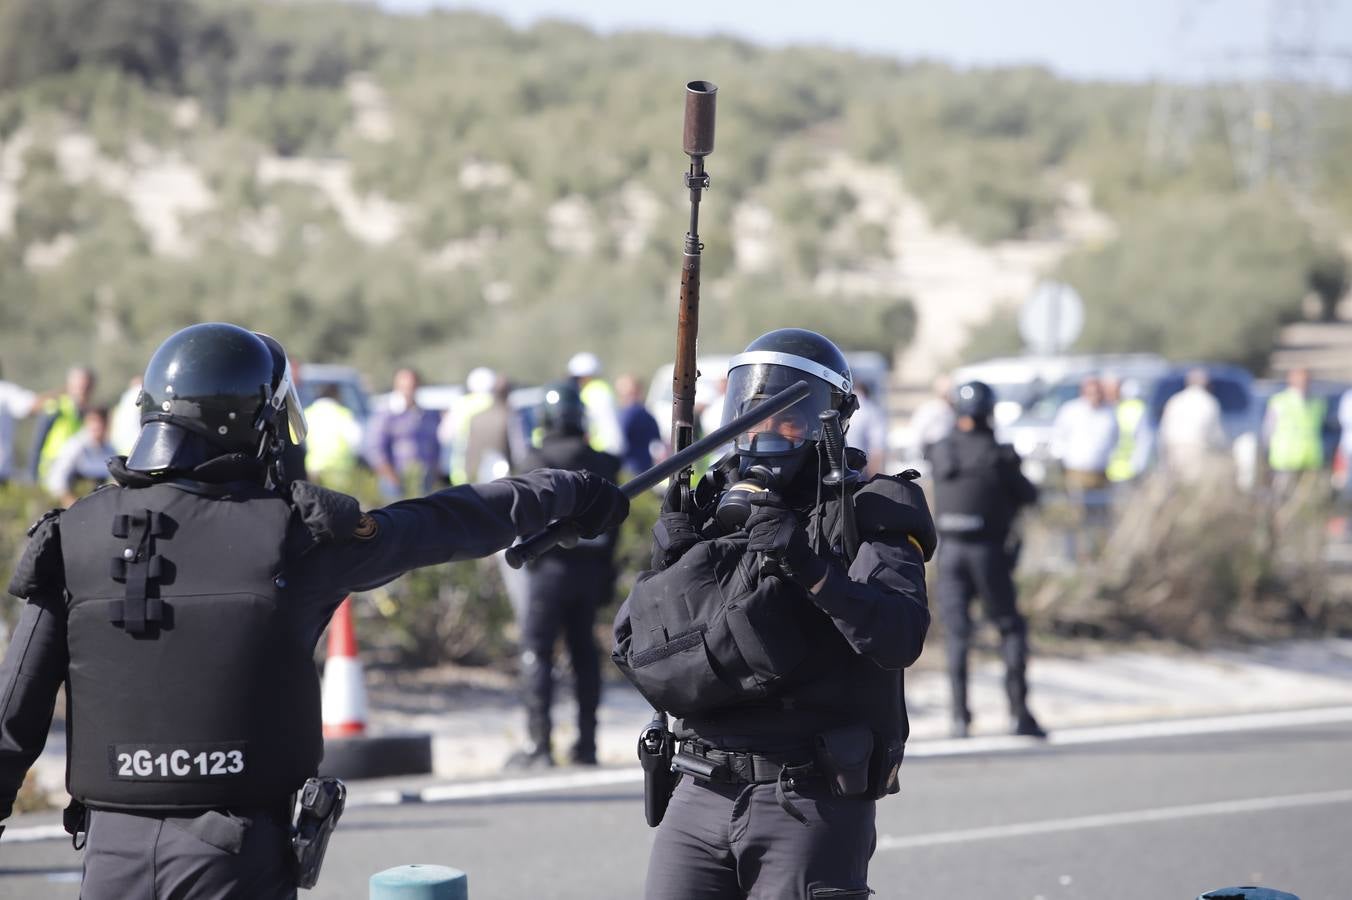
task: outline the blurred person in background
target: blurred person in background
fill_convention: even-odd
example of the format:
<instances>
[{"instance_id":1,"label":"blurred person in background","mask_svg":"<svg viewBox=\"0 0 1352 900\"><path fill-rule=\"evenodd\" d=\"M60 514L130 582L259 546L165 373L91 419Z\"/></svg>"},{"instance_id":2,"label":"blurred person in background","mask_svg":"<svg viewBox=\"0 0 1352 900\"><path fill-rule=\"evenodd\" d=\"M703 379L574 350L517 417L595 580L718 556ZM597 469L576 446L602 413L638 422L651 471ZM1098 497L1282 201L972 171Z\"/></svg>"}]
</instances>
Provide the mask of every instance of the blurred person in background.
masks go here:
<instances>
[{"instance_id":1,"label":"blurred person in background","mask_svg":"<svg viewBox=\"0 0 1352 900\"><path fill-rule=\"evenodd\" d=\"M1145 424L1147 408L1145 401L1140 397L1140 384L1134 379L1122 380L1115 376L1109 376L1104 379L1105 400L1114 407L1118 428L1118 439L1111 456L1106 472L1109 481L1119 484L1131 481L1140 475L1145 470L1149 450Z\"/></svg>"},{"instance_id":2,"label":"blurred person in background","mask_svg":"<svg viewBox=\"0 0 1352 900\"><path fill-rule=\"evenodd\" d=\"M1073 558L1084 559L1091 555L1106 524L1108 500L1107 468L1119 441L1119 431L1116 410L1107 402L1100 379L1091 375L1081 381L1080 396L1063 404L1052 423L1051 452L1060 462L1064 472L1066 489L1076 508L1079 521L1067 532L1068 550ZM1084 528L1092 529L1090 534L1084 534Z\"/></svg>"},{"instance_id":3,"label":"blurred person in background","mask_svg":"<svg viewBox=\"0 0 1352 900\"><path fill-rule=\"evenodd\" d=\"M0 485L7 483L14 475L14 464L13 445L16 420L28 417L43 400L42 396L11 382L0 380Z\"/></svg>"},{"instance_id":4,"label":"blurred person in background","mask_svg":"<svg viewBox=\"0 0 1352 900\"><path fill-rule=\"evenodd\" d=\"M631 374L625 374L617 378L615 386L619 403L619 422L623 436L624 448L621 458L624 469L633 475L649 469L654 463L654 449L663 450L660 428L656 420L644 405L642 388L637 378Z\"/></svg>"},{"instance_id":5,"label":"blurred person in background","mask_svg":"<svg viewBox=\"0 0 1352 900\"><path fill-rule=\"evenodd\" d=\"M354 413L339 401L340 390L338 384L330 383L321 388L318 396L305 410L307 424L305 467L310 479L321 485L349 490L359 462L362 438L362 428Z\"/></svg>"},{"instance_id":6,"label":"blurred person in background","mask_svg":"<svg viewBox=\"0 0 1352 900\"><path fill-rule=\"evenodd\" d=\"M110 441L109 414L107 408L93 407L85 412L82 427L63 446L48 468L44 482L45 489L64 506L71 506L79 496L109 480L108 460L118 454Z\"/></svg>"},{"instance_id":7,"label":"blurred person in background","mask_svg":"<svg viewBox=\"0 0 1352 900\"><path fill-rule=\"evenodd\" d=\"M956 389L953 403L957 417L955 431L931 447L929 456L934 482L936 524L942 540L938 560L939 573L938 610L944 629L952 706L951 734L959 738L967 738L972 717L967 703L968 661L972 628L970 607L973 596L980 596L988 617L999 631L1012 734L1044 738L1046 734L1028 708L1026 670L1028 650L1026 622L1017 608L1013 572L1018 552L1010 547L1011 526L1021 508L1037 503L1038 489L1022 474L1020 457L1010 446L997 443L991 423L996 398L989 385L973 381Z\"/></svg>"},{"instance_id":8,"label":"blurred person in background","mask_svg":"<svg viewBox=\"0 0 1352 900\"><path fill-rule=\"evenodd\" d=\"M916 458L924 458L930 446L948 435L953 429L956 419L951 403L952 379L947 375L939 375L933 382L931 396L920 404L912 413L910 424L912 451Z\"/></svg>"},{"instance_id":9,"label":"blurred person in background","mask_svg":"<svg viewBox=\"0 0 1352 900\"><path fill-rule=\"evenodd\" d=\"M1052 439L1054 455L1060 460L1066 474L1068 487L1080 491L1100 490L1108 485L1107 468L1119 441L1119 430L1116 411L1107 401L1102 384L1096 376L1088 376L1081 381L1079 396L1063 405L1054 419Z\"/></svg>"},{"instance_id":10,"label":"blurred person in background","mask_svg":"<svg viewBox=\"0 0 1352 900\"><path fill-rule=\"evenodd\" d=\"M492 382L487 393L490 402L471 417L465 433L464 444L464 470L473 481L487 481L506 476L514 470L524 454L526 449L520 435L517 419L509 403L512 386L506 376L490 374Z\"/></svg>"},{"instance_id":11,"label":"blurred person in background","mask_svg":"<svg viewBox=\"0 0 1352 900\"><path fill-rule=\"evenodd\" d=\"M1274 395L1269 401L1265 412L1263 432L1268 448L1268 462L1273 474L1273 486L1280 493L1289 492L1304 474L1320 471L1324 465L1322 438L1322 425L1327 409L1327 401L1310 395L1310 375L1306 368L1295 368L1288 373L1286 389Z\"/></svg>"},{"instance_id":12,"label":"blurred person in background","mask_svg":"<svg viewBox=\"0 0 1352 900\"><path fill-rule=\"evenodd\" d=\"M521 623L523 698L527 714L527 742L506 761L508 770L552 767L552 705L555 682L553 661L555 645L562 634L574 675L578 735L570 754L573 764L596 765L596 718L601 689L600 659L594 631L597 608L609 601L614 589L614 557L618 536L617 528L571 547L551 550L528 565L528 603ZM548 387L539 414L542 432L541 445L527 456L525 467L591 472L613 482L621 469L619 457L593 449L588 442L587 409L573 384L566 382Z\"/></svg>"},{"instance_id":13,"label":"blurred person in background","mask_svg":"<svg viewBox=\"0 0 1352 900\"><path fill-rule=\"evenodd\" d=\"M1222 424L1220 404L1209 389L1210 379L1206 369L1194 368L1188 372L1184 389L1170 398L1164 406L1158 430L1159 461L1162 470L1171 476L1187 482L1199 481L1212 468L1225 460L1226 437Z\"/></svg>"},{"instance_id":14,"label":"blurred person in background","mask_svg":"<svg viewBox=\"0 0 1352 900\"><path fill-rule=\"evenodd\" d=\"M112 409L109 422L110 441L120 456L129 453L139 433L139 421L140 411L137 405L144 377L139 373L130 378L127 386Z\"/></svg>"},{"instance_id":15,"label":"blurred person in background","mask_svg":"<svg viewBox=\"0 0 1352 900\"><path fill-rule=\"evenodd\" d=\"M856 383L854 387L858 405L849 421L849 428L846 434L847 444L864 452L867 461L863 473L867 477L882 473L886 464L887 416L886 410L873 402L867 385L861 381Z\"/></svg>"},{"instance_id":16,"label":"blurred person in background","mask_svg":"<svg viewBox=\"0 0 1352 900\"><path fill-rule=\"evenodd\" d=\"M590 446L599 451L615 454L622 453L624 445L617 414L615 394L610 385L600 377L601 363L594 353L584 351L576 354L569 360L567 370L579 393L587 412Z\"/></svg>"},{"instance_id":17,"label":"blurred person in background","mask_svg":"<svg viewBox=\"0 0 1352 900\"><path fill-rule=\"evenodd\" d=\"M1343 463L1340 488L1342 498L1345 502L1352 503L1352 390L1346 390L1341 395L1337 411L1337 415L1340 431L1339 451Z\"/></svg>"},{"instance_id":18,"label":"blurred person in background","mask_svg":"<svg viewBox=\"0 0 1352 900\"><path fill-rule=\"evenodd\" d=\"M388 498L431 492L439 482L438 471L442 452L437 435L439 415L435 412L417 406L416 393L421 381L419 374L412 368L405 367L396 371L388 407L377 413L371 428L368 453L379 480L382 495Z\"/></svg>"},{"instance_id":19,"label":"blurred person in background","mask_svg":"<svg viewBox=\"0 0 1352 900\"><path fill-rule=\"evenodd\" d=\"M36 426L29 462L29 478L36 482L45 481L46 473L64 445L80 430L85 412L90 408L96 383L95 372L90 367L78 366L67 371L64 393L44 403L42 414Z\"/></svg>"},{"instance_id":20,"label":"blurred person in background","mask_svg":"<svg viewBox=\"0 0 1352 900\"><path fill-rule=\"evenodd\" d=\"M480 366L471 370L466 377L465 392L442 417L438 432L443 451L449 458L448 471L453 484L467 483L479 477L476 466L467 462L470 430L473 420L494 404L493 391L498 376L489 368Z\"/></svg>"}]
</instances>

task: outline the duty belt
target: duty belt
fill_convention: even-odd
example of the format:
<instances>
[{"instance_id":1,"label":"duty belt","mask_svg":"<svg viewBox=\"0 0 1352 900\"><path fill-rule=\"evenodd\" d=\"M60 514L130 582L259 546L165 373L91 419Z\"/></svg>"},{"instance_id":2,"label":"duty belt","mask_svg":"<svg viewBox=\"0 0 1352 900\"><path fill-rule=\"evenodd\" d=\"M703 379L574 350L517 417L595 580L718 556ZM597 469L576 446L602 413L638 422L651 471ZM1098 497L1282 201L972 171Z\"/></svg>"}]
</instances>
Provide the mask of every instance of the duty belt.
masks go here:
<instances>
[{"instance_id":1,"label":"duty belt","mask_svg":"<svg viewBox=\"0 0 1352 900\"><path fill-rule=\"evenodd\" d=\"M778 782L783 774L793 778L817 774L815 763L809 755L762 755L753 753L720 750L698 742L683 742L674 762L675 769L712 782L734 784L757 784Z\"/></svg>"},{"instance_id":2,"label":"duty belt","mask_svg":"<svg viewBox=\"0 0 1352 900\"><path fill-rule=\"evenodd\" d=\"M775 796L780 807L802 824L808 825L807 817L787 798L786 791L795 790L795 779L820 774L813 759L806 755L763 755L745 752L719 750L697 742L683 742L680 751L672 760L672 769L704 781L727 784L775 784Z\"/></svg>"}]
</instances>

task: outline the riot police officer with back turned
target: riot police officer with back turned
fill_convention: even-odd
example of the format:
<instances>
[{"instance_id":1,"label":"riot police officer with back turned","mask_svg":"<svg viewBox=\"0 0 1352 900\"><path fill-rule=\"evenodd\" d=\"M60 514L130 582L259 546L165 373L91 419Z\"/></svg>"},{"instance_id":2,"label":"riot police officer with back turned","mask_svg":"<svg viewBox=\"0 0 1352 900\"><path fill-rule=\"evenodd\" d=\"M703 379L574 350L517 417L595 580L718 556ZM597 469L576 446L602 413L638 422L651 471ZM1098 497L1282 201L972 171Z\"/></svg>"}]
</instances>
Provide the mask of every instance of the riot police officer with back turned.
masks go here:
<instances>
[{"instance_id":1,"label":"riot police officer with back turned","mask_svg":"<svg viewBox=\"0 0 1352 900\"><path fill-rule=\"evenodd\" d=\"M0 670L0 820L8 816L23 776L44 745L58 688L67 683L68 792L89 816L71 827L87 833L83 898L294 898L297 880L289 833L292 796L316 772L322 749L318 685L312 651L336 606L348 592L374 588L413 568L489 554L563 516L581 522L583 534L600 534L624 516L628 505L613 485L591 474L550 471L446 490L363 513L354 498L280 477L276 464L286 442L304 439L304 419L280 344L233 325L211 323L189 327L168 338L149 361L139 401L142 429L128 457L109 460L114 483L37 522L8 589L27 601Z\"/></svg>"},{"instance_id":2,"label":"riot police officer with back turned","mask_svg":"<svg viewBox=\"0 0 1352 900\"><path fill-rule=\"evenodd\" d=\"M645 896L650 900L682 898L802 898L864 896L875 837L875 800L897 790L897 771L908 732L901 672L919 656L928 625L923 562L935 549L935 533L922 493L909 477L879 476L861 485L832 458L840 444L832 419L847 420L854 407L851 372L841 352L823 336L796 328L764 334L730 362L724 420L801 379L812 387L806 399L735 438L733 450L702 480L688 501L672 491L655 530L653 570L641 574L616 621L613 660L655 706L675 715L673 769L682 774L662 820L650 861ZM854 454L844 468L859 469L864 462Z\"/></svg>"},{"instance_id":3,"label":"riot police officer with back turned","mask_svg":"<svg viewBox=\"0 0 1352 900\"><path fill-rule=\"evenodd\" d=\"M999 631L1013 734L1045 738L1045 733L1027 706L1026 666L1028 649L1025 621L1017 608L1012 572L1017 556L1009 545L1010 530L1018 509L1037 501L1037 489L1021 472L1019 455L1011 447L997 443L990 423L996 400L991 388L980 381L959 385L952 398L957 418L955 430L930 448L938 528L945 540L939 563L938 607L944 627L952 700L952 735L966 738L971 719L967 703L968 656L972 627L969 608L974 593L981 596L988 615Z\"/></svg>"},{"instance_id":4,"label":"riot police officer with back turned","mask_svg":"<svg viewBox=\"0 0 1352 900\"><path fill-rule=\"evenodd\" d=\"M521 626L523 695L527 713L528 742L508 760L508 768L532 768L553 766L552 746L553 652L561 632L574 674L578 735L571 752L572 763L596 766L596 721L601 689L600 662L594 631L597 607L608 602L614 586L614 557L618 532L611 530L570 548L554 548L531 563L527 572L528 602ZM570 382L547 386L539 412L542 435L541 444L527 455L526 466L591 472L611 481L617 479L621 460L615 455L595 450L589 445L587 412L578 389Z\"/></svg>"}]
</instances>

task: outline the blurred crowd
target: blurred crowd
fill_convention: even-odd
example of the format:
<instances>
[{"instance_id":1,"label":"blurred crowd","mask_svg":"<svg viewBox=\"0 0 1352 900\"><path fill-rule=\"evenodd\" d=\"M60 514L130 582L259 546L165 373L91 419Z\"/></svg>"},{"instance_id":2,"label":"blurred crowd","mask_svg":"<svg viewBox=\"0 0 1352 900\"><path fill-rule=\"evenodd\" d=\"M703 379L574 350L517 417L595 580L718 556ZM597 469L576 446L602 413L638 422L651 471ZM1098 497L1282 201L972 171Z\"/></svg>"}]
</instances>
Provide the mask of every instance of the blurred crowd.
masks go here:
<instances>
[{"instance_id":1,"label":"blurred crowd","mask_svg":"<svg viewBox=\"0 0 1352 900\"><path fill-rule=\"evenodd\" d=\"M996 435L1020 452L1028 477L1046 486L1060 486L1089 519L1102 515L1115 491L1152 473L1181 483L1196 483L1220 473L1244 489L1268 486L1277 497L1288 494L1301 481L1322 482L1352 500L1352 387L1331 382L1315 383L1305 368L1290 369L1282 383L1257 382L1224 366L1151 367L1146 374L1125 376L1110 370L1089 370L1025 391L1017 402L1007 401L997 417ZM929 448L952 430L955 419L952 403L954 377L937 378L932 395L912 413L909 430L912 454L924 459ZM969 380L977 366L958 373L958 380ZM1016 394L1005 384L1005 396Z\"/></svg>"},{"instance_id":2,"label":"blurred crowd","mask_svg":"<svg viewBox=\"0 0 1352 900\"><path fill-rule=\"evenodd\" d=\"M395 371L388 393L368 397L361 375L341 366L304 366L293 363L309 426L304 446L291 448L283 460L287 479L305 478L338 489L353 489L359 476L370 472L386 500L424 493L442 486L490 480L516 471L539 440L538 411L546 386L519 386L507 375L482 367L471 369L462 385L430 385L410 366ZM38 484L63 506L108 478L106 459L129 451L138 434L140 377L133 378L112 406L99 405L100 385L92 368L71 367L61 390L37 391L0 379L0 484L15 481ZM670 453L667 431L649 406L649 379L628 372L609 379L594 352L574 353L554 384L569 384L577 388L586 409L589 442L594 449L619 456L628 477L643 471ZM887 433L885 411L869 402L865 388L850 431L851 443L869 453L873 468L885 464ZM701 379L696 405L697 431L705 434L721 425L726 378ZM30 419L31 440L19 425Z\"/></svg>"}]
</instances>

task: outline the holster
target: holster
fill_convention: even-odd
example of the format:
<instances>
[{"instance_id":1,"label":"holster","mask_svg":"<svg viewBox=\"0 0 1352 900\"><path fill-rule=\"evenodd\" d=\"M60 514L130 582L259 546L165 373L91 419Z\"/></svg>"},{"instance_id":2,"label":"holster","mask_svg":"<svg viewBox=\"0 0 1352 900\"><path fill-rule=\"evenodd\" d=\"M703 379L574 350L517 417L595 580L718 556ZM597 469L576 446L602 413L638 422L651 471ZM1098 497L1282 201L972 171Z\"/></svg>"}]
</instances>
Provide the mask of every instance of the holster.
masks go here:
<instances>
[{"instance_id":1,"label":"holster","mask_svg":"<svg viewBox=\"0 0 1352 900\"><path fill-rule=\"evenodd\" d=\"M72 799L67 807L63 810L62 817L63 828L72 838L73 849L80 850L84 848L87 834L88 810L86 806L76 799Z\"/></svg>"},{"instance_id":2,"label":"holster","mask_svg":"<svg viewBox=\"0 0 1352 900\"><path fill-rule=\"evenodd\" d=\"M296 862L295 882L297 887L308 889L316 884L322 867L329 839L340 818L345 806L346 788L342 781L332 777L320 777L307 780L301 790L294 824L292 828L292 847Z\"/></svg>"},{"instance_id":3,"label":"holster","mask_svg":"<svg viewBox=\"0 0 1352 900\"><path fill-rule=\"evenodd\" d=\"M679 776L672 769L672 762L675 752L675 737L667 728L664 719L656 716L640 735L638 742L638 756L644 775L644 809L645 819L649 827L657 827L663 819Z\"/></svg>"},{"instance_id":4,"label":"holster","mask_svg":"<svg viewBox=\"0 0 1352 900\"><path fill-rule=\"evenodd\" d=\"M873 754L870 759L869 786L868 794L874 799L880 799L885 796L899 792L899 769L903 760L905 744L898 738L894 737L887 740L876 740Z\"/></svg>"}]
</instances>

